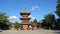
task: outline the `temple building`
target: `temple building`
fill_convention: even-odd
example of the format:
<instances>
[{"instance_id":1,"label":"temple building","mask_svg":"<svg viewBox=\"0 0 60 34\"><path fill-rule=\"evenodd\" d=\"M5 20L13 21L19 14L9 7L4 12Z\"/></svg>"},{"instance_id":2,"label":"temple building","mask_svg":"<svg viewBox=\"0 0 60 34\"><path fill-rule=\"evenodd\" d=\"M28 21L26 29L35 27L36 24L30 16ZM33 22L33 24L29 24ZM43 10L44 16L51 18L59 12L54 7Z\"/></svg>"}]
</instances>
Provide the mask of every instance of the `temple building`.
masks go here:
<instances>
[{"instance_id":1,"label":"temple building","mask_svg":"<svg viewBox=\"0 0 60 34\"><path fill-rule=\"evenodd\" d=\"M31 29L28 27L32 24L28 21L31 19L29 16L31 13L26 10L26 8L24 8L24 9L21 13L20 11L20 15L23 16L19 19L22 20L21 25L21 30L26 30Z\"/></svg>"}]
</instances>

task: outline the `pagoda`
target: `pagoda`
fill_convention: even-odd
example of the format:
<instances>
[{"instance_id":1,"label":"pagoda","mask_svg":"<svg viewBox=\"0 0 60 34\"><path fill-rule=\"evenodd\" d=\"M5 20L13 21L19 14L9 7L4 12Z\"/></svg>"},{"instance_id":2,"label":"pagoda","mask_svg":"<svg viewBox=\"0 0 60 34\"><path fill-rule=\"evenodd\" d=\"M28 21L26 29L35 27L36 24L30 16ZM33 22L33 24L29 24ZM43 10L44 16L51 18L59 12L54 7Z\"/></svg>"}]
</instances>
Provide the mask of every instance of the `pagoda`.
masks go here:
<instances>
[{"instance_id":1,"label":"pagoda","mask_svg":"<svg viewBox=\"0 0 60 34\"><path fill-rule=\"evenodd\" d=\"M29 16L31 13L26 10L26 8L24 8L24 9L21 13L20 11L20 15L23 16L19 19L22 20L21 24L21 28L24 28L24 30L27 30L27 27L32 24L28 21L31 19Z\"/></svg>"}]
</instances>

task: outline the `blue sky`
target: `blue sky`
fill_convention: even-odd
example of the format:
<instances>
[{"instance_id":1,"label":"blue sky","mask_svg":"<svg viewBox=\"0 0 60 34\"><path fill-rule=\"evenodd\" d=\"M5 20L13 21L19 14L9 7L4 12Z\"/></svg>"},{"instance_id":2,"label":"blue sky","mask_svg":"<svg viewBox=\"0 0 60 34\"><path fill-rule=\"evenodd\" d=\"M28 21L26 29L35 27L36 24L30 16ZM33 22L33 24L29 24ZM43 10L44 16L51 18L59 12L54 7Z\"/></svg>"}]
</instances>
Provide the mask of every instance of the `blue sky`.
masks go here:
<instances>
[{"instance_id":1,"label":"blue sky","mask_svg":"<svg viewBox=\"0 0 60 34\"><path fill-rule=\"evenodd\" d=\"M20 14L20 12L24 10L24 6L26 6L27 10L27 11L31 12L31 17L34 17L32 19L36 18L38 21L44 19L44 16L49 13L53 13L55 11L57 3L57 0L0 0L0 12L5 12L10 18L15 17L16 18L18 19L15 19L13 18L14 19L10 21L16 21L20 22L22 21L17 18L20 18L21 17Z\"/></svg>"}]
</instances>

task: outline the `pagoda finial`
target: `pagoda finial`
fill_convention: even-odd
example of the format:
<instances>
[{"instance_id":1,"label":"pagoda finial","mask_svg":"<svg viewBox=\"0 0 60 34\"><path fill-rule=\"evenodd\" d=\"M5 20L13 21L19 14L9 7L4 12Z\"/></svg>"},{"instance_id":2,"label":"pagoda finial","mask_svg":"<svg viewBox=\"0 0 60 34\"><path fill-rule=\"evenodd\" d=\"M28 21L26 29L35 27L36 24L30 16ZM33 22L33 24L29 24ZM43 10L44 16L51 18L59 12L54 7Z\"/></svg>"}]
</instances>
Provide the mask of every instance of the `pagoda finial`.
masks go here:
<instances>
[{"instance_id":1,"label":"pagoda finial","mask_svg":"<svg viewBox=\"0 0 60 34\"><path fill-rule=\"evenodd\" d=\"M26 5L24 5L24 11L26 11Z\"/></svg>"},{"instance_id":2,"label":"pagoda finial","mask_svg":"<svg viewBox=\"0 0 60 34\"><path fill-rule=\"evenodd\" d=\"M25 4L24 7L24 8L22 12L20 13L31 13L27 11L26 6Z\"/></svg>"}]
</instances>

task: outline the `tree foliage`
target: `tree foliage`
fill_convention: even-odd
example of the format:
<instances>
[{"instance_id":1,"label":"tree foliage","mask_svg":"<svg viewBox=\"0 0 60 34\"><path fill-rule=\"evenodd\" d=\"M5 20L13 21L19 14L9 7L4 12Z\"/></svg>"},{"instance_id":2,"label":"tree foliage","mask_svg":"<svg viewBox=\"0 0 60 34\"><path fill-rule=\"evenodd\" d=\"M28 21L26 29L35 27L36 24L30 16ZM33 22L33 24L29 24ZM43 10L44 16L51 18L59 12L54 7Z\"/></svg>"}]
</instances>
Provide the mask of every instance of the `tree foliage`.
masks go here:
<instances>
[{"instance_id":1,"label":"tree foliage","mask_svg":"<svg viewBox=\"0 0 60 34\"><path fill-rule=\"evenodd\" d=\"M48 24L45 19L41 20L43 21L42 24L43 28L45 25L47 28Z\"/></svg>"},{"instance_id":2,"label":"tree foliage","mask_svg":"<svg viewBox=\"0 0 60 34\"><path fill-rule=\"evenodd\" d=\"M35 23L37 23L37 20L35 19L32 21Z\"/></svg>"},{"instance_id":3,"label":"tree foliage","mask_svg":"<svg viewBox=\"0 0 60 34\"><path fill-rule=\"evenodd\" d=\"M3 28L8 28L11 23L10 22L7 18L9 17L5 15L7 14L0 12L0 26L3 30Z\"/></svg>"},{"instance_id":4,"label":"tree foliage","mask_svg":"<svg viewBox=\"0 0 60 34\"><path fill-rule=\"evenodd\" d=\"M56 28L59 29L60 29L60 0L58 0L57 3L56 9L55 13L57 14L59 18L57 19L56 20Z\"/></svg>"},{"instance_id":5,"label":"tree foliage","mask_svg":"<svg viewBox=\"0 0 60 34\"><path fill-rule=\"evenodd\" d=\"M46 23L42 23L46 26L52 28L53 26L51 25L54 25L55 19L55 18L54 14L49 14L45 15L44 19L45 17L44 22Z\"/></svg>"},{"instance_id":6,"label":"tree foliage","mask_svg":"<svg viewBox=\"0 0 60 34\"><path fill-rule=\"evenodd\" d=\"M55 21L55 16L52 14L47 14L49 15L45 15L45 16L44 19L45 17L46 22L50 23Z\"/></svg>"},{"instance_id":7,"label":"tree foliage","mask_svg":"<svg viewBox=\"0 0 60 34\"><path fill-rule=\"evenodd\" d=\"M16 29L20 27L20 23L16 22L15 21L14 26Z\"/></svg>"},{"instance_id":8,"label":"tree foliage","mask_svg":"<svg viewBox=\"0 0 60 34\"><path fill-rule=\"evenodd\" d=\"M60 19L60 0L58 0L58 2L56 3L58 3L56 7L56 11L55 12L59 17Z\"/></svg>"}]
</instances>

